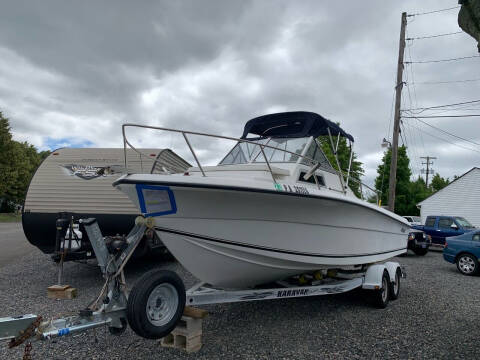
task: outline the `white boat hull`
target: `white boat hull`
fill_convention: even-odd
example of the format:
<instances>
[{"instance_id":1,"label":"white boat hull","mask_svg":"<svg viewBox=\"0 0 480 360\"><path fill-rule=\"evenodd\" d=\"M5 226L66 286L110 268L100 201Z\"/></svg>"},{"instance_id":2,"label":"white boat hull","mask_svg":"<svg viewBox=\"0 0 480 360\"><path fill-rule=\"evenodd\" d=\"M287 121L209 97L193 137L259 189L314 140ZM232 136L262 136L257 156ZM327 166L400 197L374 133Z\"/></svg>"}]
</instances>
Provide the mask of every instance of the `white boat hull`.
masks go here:
<instances>
[{"instance_id":1,"label":"white boat hull","mask_svg":"<svg viewBox=\"0 0 480 360\"><path fill-rule=\"evenodd\" d=\"M403 221L357 199L347 200L343 195L333 196L315 194L305 195L261 189L220 186L200 186L196 184L178 184L161 181L159 185L168 186L174 197L176 213L155 217L156 230L165 245L184 267L201 280L215 286L226 288L243 288L282 279L291 276L321 269L344 267L383 261L406 251L408 227ZM138 205L138 199L135 184L121 184L121 189Z\"/></svg>"}]
</instances>

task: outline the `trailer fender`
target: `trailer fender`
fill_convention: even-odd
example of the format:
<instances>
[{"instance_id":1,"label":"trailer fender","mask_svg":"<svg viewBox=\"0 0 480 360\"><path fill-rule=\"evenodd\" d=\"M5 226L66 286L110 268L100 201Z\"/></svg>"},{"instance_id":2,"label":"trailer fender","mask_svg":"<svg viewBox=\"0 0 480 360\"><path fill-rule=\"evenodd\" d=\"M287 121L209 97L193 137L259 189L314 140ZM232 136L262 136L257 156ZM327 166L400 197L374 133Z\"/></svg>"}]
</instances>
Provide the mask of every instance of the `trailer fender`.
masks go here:
<instances>
[{"instance_id":1,"label":"trailer fender","mask_svg":"<svg viewBox=\"0 0 480 360\"><path fill-rule=\"evenodd\" d=\"M377 290L381 288L382 288L382 278L384 271L386 268L384 264L375 264L370 266L369 266L365 274L364 279L362 286L363 289Z\"/></svg>"},{"instance_id":2,"label":"trailer fender","mask_svg":"<svg viewBox=\"0 0 480 360\"><path fill-rule=\"evenodd\" d=\"M387 262L383 264L376 264L369 266L365 274L364 279L362 286L363 289L372 289L370 290L380 289L382 286L382 277L385 270L389 273L390 281L395 282L395 276L397 269L400 269L400 265L395 262Z\"/></svg>"},{"instance_id":3,"label":"trailer fender","mask_svg":"<svg viewBox=\"0 0 480 360\"><path fill-rule=\"evenodd\" d=\"M397 271L400 270L402 275L403 275L402 269L400 268L400 264L396 262L392 262L391 261L384 263L384 264L388 272L390 277L390 281L393 283L395 282L396 274Z\"/></svg>"}]
</instances>

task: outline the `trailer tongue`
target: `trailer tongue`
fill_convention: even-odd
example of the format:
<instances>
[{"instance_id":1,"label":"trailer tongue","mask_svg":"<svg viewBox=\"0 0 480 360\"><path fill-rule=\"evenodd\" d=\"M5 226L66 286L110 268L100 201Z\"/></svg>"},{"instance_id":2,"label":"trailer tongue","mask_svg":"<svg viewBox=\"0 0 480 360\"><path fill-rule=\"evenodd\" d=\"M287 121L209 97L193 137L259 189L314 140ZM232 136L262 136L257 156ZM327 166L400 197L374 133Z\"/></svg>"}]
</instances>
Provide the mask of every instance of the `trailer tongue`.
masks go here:
<instances>
[{"instance_id":1,"label":"trailer tongue","mask_svg":"<svg viewBox=\"0 0 480 360\"><path fill-rule=\"evenodd\" d=\"M92 218L79 220L84 225L92 244L99 265L105 279L105 283L99 295L87 309L80 310L79 315L48 321L41 321L41 317L32 314L16 317L10 317L0 318L0 340L11 340L10 347L19 345L31 337L41 340L62 336L102 326L107 326L112 334L120 334L126 329L127 323L126 309L128 296L126 292L123 269L130 257L141 240L145 231L149 224L144 218L138 217L134 227L126 238L124 246L106 247L110 243L103 238L97 222ZM123 247L125 250L116 250Z\"/></svg>"}]
</instances>

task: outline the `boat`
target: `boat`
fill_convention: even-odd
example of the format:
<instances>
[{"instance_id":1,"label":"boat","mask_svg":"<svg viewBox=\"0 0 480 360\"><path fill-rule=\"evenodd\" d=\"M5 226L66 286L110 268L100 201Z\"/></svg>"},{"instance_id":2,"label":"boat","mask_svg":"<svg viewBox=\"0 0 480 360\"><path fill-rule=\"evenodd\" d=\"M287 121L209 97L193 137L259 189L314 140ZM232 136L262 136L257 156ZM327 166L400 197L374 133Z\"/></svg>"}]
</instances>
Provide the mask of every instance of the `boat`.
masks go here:
<instances>
[{"instance_id":1,"label":"boat","mask_svg":"<svg viewBox=\"0 0 480 360\"><path fill-rule=\"evenodd\" d=\"M217 288L230 289L249 288L303 274L313 274L330 269L357 269L365 265L383 261L406 252L409 222L394 213L356 197L348 185L352 180L349 171L336 171L323 152L318 137L329 139L339 169L339 161L336 152L341 136L353 147L353 137L333 122L316 113L298 111L262 115L246 122L242 137L238 138L135 124L123 124L124 145L135 149L126 136L126 129L132 126L181 133L197 165L181 173L159 174L127 174L116 180L112 185L125 193L145 217L153 217L155 229L167 248L184 267L201 281ZM217 166L202 166L189 139L192 135L230 140L236 143Z\"/></svg>"}]
</instances>

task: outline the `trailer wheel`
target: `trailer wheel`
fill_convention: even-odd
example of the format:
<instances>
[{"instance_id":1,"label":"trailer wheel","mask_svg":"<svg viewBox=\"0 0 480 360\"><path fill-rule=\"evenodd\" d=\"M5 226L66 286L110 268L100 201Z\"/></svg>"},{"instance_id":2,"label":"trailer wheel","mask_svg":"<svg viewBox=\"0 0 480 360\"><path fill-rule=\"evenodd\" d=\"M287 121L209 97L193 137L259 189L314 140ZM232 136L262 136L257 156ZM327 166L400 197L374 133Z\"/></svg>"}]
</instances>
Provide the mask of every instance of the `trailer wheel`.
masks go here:
<instances>
[{"instance_id":1,"label":"trailer wheel","mask_svg":"<svg viewBox=\"0 0 480 360\"><path fill-rule=\"evenodd\" d=\"M156 339L161 338L167 335L175 328L183 313L185 305L185 288L183 283L177 274L171 271L161 270L153 270L146 273L137 281L129 295L127 306L127 316L129 325L137 335L149 339Z\"/></svg>"},{"instance_id":2,"label":"trailer wheel","mask_svg":"<svg viewBox=\"0 0 480 360\"><path fill-rule=\"evenodd\" d=\"M390 278L387 270L384 270L382 277L382 286L379 290L374 290L374 298L373 296L375 306L382 309L387 307L389 301L390 295Z\"/></svg>"},{"instance_id":3,"label":"trailer wheel","mask_svg":"<svg viewBox=\"0 0 480 360\"><path fill-rule=\"evenodd\" d=\"M395 277L394 282L390 282L390 287L389 292L390 300L395 300L399 297L401 280L401 271L398 267L395 273Z\"/></svg>"}]
</instances>

